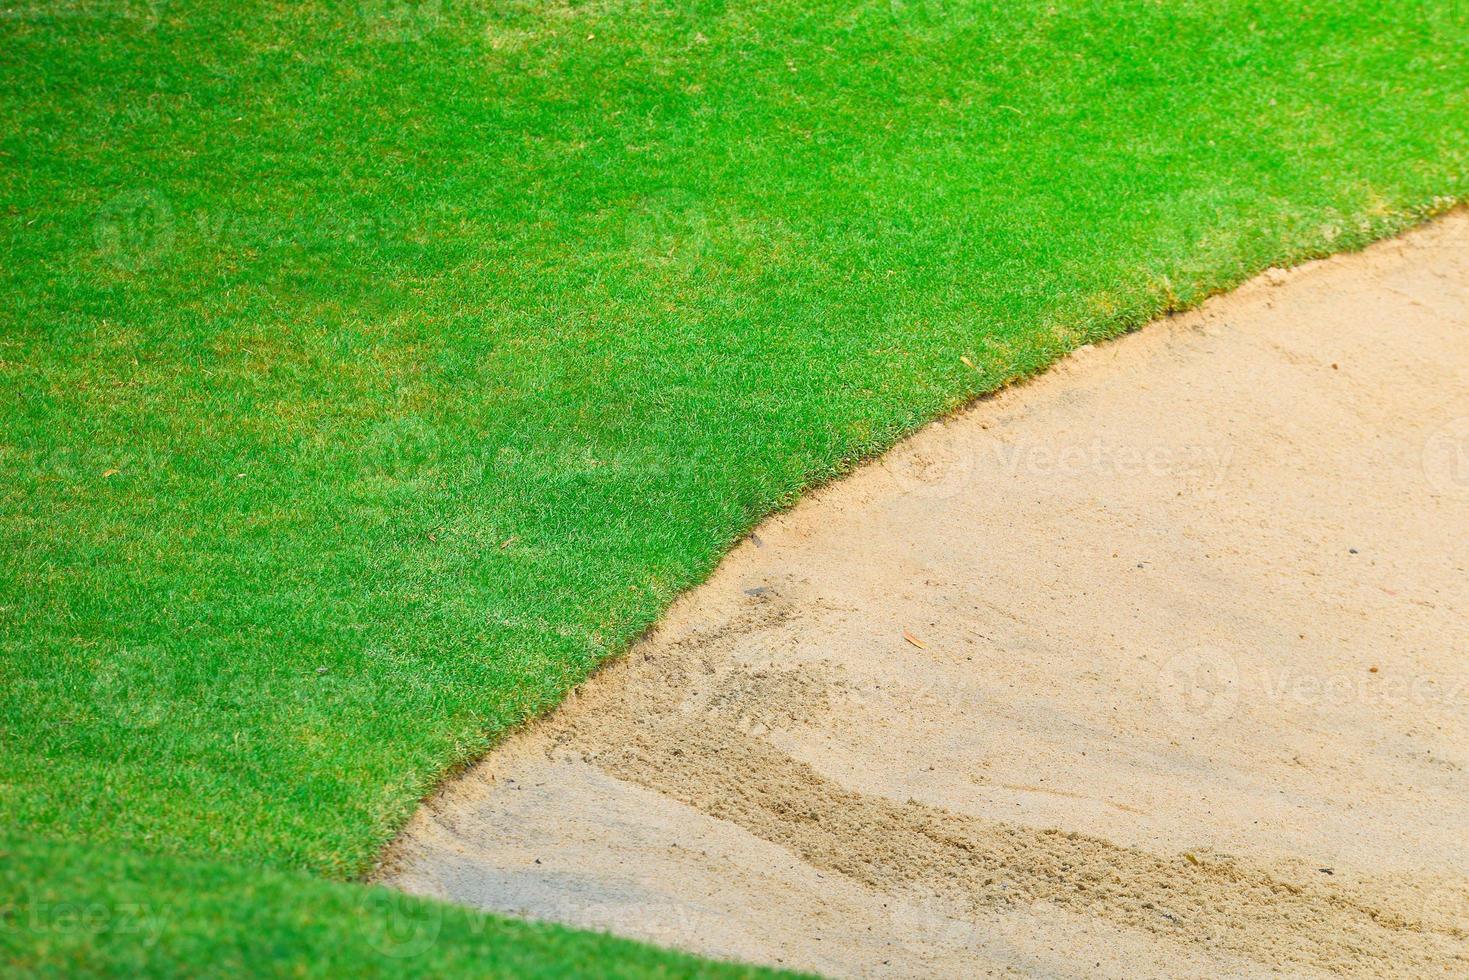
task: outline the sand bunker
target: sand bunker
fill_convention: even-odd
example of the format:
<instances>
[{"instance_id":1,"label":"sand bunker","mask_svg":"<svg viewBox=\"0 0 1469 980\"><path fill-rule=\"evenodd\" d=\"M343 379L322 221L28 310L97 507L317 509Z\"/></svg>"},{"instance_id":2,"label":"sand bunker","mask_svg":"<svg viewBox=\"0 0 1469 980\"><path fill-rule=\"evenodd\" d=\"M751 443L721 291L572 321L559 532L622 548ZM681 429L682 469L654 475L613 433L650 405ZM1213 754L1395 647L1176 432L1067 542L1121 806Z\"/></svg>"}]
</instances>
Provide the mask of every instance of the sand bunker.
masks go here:
<instances>
[{"instance_id":1,"label":"sand bunker","mask_svg":"<svg viewBox=\"0 0 1469 980\"><path fill-rule=\"evenodd\" d=\"M403 889L493 910L607 930L704 953L844 975L974 976L988 971L1070 976L1469 975L1469 218L1459 214L1372 250L1265 277L1201 310L1071 358L1041 378L928 428L884 458L767 522L628 655L583 686L552 718L515 737L427 804L390 851L380 879Z\"/></svg>"}]
</instances>

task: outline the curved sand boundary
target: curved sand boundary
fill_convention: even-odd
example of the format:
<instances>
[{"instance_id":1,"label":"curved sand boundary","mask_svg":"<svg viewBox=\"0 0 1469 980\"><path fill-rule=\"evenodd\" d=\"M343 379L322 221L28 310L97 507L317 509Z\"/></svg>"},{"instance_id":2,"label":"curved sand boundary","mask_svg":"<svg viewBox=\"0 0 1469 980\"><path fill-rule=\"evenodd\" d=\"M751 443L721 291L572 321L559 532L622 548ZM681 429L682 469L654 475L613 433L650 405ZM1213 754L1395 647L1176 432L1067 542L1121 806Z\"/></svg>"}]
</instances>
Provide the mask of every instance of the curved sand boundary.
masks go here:
<instances>
[{"instance_id":1,"label":"curved sand boundary","mask_svg":"<svg viewBox=\"0 0 1469 980\"><path fill-rule=\"evenodd\" d=\"M926 429L885 457L767 522L627 656L592 679L551 718L512 739L426 804L391 850L380 879L411 892L633 936L705 953L846 975L972 975L1007 969L1044 975L1465 975L1469 965L1469 219L1459 213L1397 241L1261 279L1194 312L1069 359L1044 376Z\"/></svg>"}]
</instances>

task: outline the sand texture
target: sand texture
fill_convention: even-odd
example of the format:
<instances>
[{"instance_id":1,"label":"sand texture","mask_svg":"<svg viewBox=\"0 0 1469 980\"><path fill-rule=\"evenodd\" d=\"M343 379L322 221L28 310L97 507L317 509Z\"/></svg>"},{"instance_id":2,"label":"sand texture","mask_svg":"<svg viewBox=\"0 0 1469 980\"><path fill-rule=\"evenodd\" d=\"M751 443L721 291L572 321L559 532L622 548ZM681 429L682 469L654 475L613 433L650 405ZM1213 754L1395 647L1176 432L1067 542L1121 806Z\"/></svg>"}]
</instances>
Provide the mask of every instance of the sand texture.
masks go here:
<instances>
[{"instance_id":1,"label":"sand texture","mask_svg":"<svg viewBox=\"0 0 1469 980\"><path fill-rule=\"evenodd\" d=\"M386 856L379 878L409 892L646 939L703 953L848 976L1469 976L1469 217L1459 213L1368 251L1269 274L1201 309L1071 357L1035 381L985 399L766 522L626 656L591 679L551 717L514 737L428 801Z\"/></svg>"}]
</instances>

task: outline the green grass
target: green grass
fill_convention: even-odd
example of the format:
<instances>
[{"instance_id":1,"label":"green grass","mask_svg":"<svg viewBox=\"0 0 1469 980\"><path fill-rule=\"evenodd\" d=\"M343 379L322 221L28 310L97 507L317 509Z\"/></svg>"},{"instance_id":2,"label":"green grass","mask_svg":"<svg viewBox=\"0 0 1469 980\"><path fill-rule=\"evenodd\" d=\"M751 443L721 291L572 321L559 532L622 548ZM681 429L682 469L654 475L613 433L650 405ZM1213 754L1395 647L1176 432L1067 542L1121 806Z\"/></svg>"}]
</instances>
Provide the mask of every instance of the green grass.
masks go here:
<instances>
[{"instance_id":1,"label":"green grass","mask_svg":"<svg viewBox=\"0 0 1469 980\"><path fill-rule=\"evenodd\" d=\"M626 2L219 3L20 0L0 21L0 582L0 813L35 874L2 879L21 893L65 887L100 902L134 876L166 894L182 944L139 950L113 941L88 955L124 973L148 955L189 970L209 961L202 937L225 922L242 962L315 964L338 948L328 913L306 924L261 902L294 891L340 905L358 892L326 880L357 876L441 775L549 705L647 626L760 516L967 399L1037 370L1075 345L1122 332L1277 264L1359 245L1469 196L1469 8L1449 0L1237 0ZM629 946L454 914L497 950L514 937L538 957L602 955L667 968ZM46 943L12 926L21 962ZM99 876L67 872L81 855Z\"/></svg>"},{"instance_id":2,"label":"green grass","mask_svg":"<svg viewBox=\"0 0 1469 980\"><path fill-rule=\"evenodd\" d=\"M481 916L454 906L412 899L387 889L344 885L296 873L249 871L223 864L118 854L97 855L78 845L43 845L17 840L6 847L0 860L0 895L24 896L3 909L7 924L0 931L0 971L9 976L75 976L104 971L137 977L181 973L193 976L426 977L671 977L748 978L772 976L764 971L708 962L601 935Z\"/></svg>"}]
</instances>

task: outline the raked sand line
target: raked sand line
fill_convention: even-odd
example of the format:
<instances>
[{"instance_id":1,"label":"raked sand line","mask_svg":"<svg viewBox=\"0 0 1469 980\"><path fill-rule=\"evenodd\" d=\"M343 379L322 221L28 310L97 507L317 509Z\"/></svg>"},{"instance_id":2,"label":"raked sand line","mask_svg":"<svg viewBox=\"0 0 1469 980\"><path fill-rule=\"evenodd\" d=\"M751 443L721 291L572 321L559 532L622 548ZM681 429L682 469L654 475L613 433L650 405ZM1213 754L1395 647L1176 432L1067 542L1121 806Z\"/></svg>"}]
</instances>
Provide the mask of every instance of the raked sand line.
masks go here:
<instances>
[{"instance_id":1,"label":"raked sand line","mask_svg":"<svg viewBox=\"0 0 1469 980\"><path fill-rule=\"evenodd\" d=\"M592 678L552 717L513 738L425 805L384 860L380 880L412 892L634 936L705 953L847 975L966 976L1008 970L1047 976L1469 975L1469 217L1458 213L1392 243L1260 279L1195 311L1071 358L1044 376L925 429L887 456L770 520L624 658Z\"/></svg>"}]
</instances>

